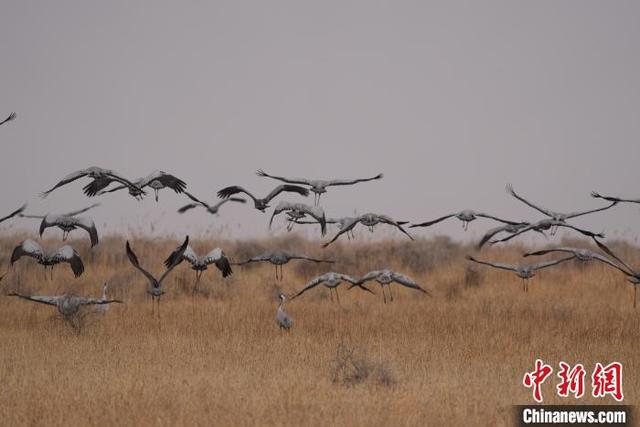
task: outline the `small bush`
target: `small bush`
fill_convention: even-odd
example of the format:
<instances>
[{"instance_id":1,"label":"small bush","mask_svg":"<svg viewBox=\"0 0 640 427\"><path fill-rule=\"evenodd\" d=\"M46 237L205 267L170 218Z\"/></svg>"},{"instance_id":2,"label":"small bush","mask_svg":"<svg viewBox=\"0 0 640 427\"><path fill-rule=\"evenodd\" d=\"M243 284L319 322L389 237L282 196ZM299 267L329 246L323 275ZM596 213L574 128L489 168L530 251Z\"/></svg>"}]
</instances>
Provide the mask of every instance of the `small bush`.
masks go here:
<instances>
[{"instance_id":1,"label":"small bush","mask_svg":"<svg viewBox=\"0 0 640 427\"><path fill-rule=\"evenodd\" d=\"M343 342L338 346L332 366L332 382L346 386L353 386L364 382L368 380L379 386L389 387L395 385L396 381L390 368L387 363L381 363L373 362L362 353L357 351L352 347Z\"/></svg>"}]
</instances>

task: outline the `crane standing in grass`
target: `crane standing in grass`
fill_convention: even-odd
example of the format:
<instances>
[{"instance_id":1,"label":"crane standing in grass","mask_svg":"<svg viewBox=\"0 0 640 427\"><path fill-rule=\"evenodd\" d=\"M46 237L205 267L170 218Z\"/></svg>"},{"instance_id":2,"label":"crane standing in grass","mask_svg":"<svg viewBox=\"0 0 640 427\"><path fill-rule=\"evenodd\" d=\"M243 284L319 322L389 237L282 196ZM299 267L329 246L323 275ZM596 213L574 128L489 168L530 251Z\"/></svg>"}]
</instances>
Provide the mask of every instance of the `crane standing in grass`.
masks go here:
<instances>
[{"instance_id":1,"label":"crane standing in grass","mask_svg":"<svg viewBox=\"0 0 640 427\"><path fill-rule=\"evenodd\" d=\"M284 311L284 305L287 299L286 295L283 293L279 293L280 302L277 309L276 316L276 321L281 330L283 329L289 331L293 325L293 321L291 317Z\"/></svg>"}]
</instances>

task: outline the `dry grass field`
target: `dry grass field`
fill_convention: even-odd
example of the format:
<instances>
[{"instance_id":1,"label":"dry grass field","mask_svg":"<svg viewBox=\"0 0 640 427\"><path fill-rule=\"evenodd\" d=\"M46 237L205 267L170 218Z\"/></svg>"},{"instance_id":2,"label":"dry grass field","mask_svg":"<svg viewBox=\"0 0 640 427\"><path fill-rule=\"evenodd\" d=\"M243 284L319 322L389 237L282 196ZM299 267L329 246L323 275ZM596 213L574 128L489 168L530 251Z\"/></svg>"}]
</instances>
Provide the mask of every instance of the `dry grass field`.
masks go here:
<instances>
[{"instance_id":1,"label":"dry grass field","mask_svg":"<svg viewBox=\"0 0 640 427\"><path fill-rule=\"evenodd\" d=\"M168 281L160 320L152 317L150 301L145 294L146 280L126 261L123 237L107 237L91 252L85 240L75 241L86 263L86 274L75 280L66 265L55 267L53 280L44 280L42 268L29 259L19 261L0 282L2 295L12 291L35 294L52 294L70 291L83 295L100 295L103 281L110 282L110 296L124 300L126 304L112 305L102 319L89 316L78 334L59 318L54 308L0 296L0 425L134 425L511 425L511 405L532 403L531 392L520 384L537 357L557 368L557 362L584 363L589 375L595 363L623 362L625 404L637 404L640 391L640 310L633 311L631 287L619 273L599 264L571 263L543 271L531 281L529 293L522 292L520 279L509 273L467 264L463 255L474 250L445 239L373 242L345 242L323 251L318 243L291 236L273 241L193 241L194 249L203 251L219 244L234 261L274 247L340 259L329 269L355 275L386 266L405 273L433 292L433 298L395 286L395 302L384 305L378 284L371 285L376 295L340 288L341 304L332 303L325 288L313 290L284 306L295 322L291 332L281 332L274 321L278 289L291 293L327 267L293 261L284 267L284 281L276 282L271 264L235 267L234 275L224 281L216 269L205 272L199 293L190 294L195 274L185 264L178 267ZM162 261L177 244L179 239L150 241L140 237L131 239L142 264L154 273L162 270ZM517 262L525 247L511 246L483 250L479 258ZM0 238L1 268L8 269L11 250L25 235ZM544 384L545 403L562 403L555 395L555 377ZM613 245L627 259L640 263L638 247ZM616 403L610 398L597 400L587 397L577 403ZM56 239L44 244L60 245Z\"/></svg>"}]
</instances>

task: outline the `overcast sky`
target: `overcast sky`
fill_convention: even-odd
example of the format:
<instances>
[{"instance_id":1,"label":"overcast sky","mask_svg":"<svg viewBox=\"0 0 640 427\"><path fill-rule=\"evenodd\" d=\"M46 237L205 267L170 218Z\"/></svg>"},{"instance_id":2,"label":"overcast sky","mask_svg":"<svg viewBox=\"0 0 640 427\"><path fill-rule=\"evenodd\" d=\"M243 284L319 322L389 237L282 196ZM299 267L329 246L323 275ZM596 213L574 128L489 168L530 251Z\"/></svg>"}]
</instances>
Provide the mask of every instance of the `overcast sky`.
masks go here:
<instances>
[{"instance_id":1,"label":"overcast sky","mask_svg":"<svg viewBox=\"0 0 640 427\"><path fill-rule=\"evenodd\" d=\"M631 1L429 2L276 1L140 2L126 1L3 1L0 22L0 117L16 110L18 119L0 127L4 213L28 200L31 213L66 212L92 203L80 191L85 181L67 185L42 202L36 195L70 172L93 165L114 169L133 179L159 168L186 180L192 193L213 202L216 190L235 183L265 195L276 183L253 174L259 167L276 174L317 178L348 178L385 172L384 180L330 190L322 199L328 217L370 212L386 213L402 220L425 221L466 207L514 219L540 220L540 216L505 193L508 181L523 195L551 209L569 211L602 205L589 196L590 190L640 198L640 3ZM140 204L121 192L101 198L102 206L92 213L100 229L126 232L129 227L195 234L224 229L229 237L265 233L269 217L248 206L225 206L218 218L196 211L183 215L174 213L186 199L164 190L157 205L151 196ZM575 223L634 239L640 230L638 205L624 205ZM476 236L493 224L478 220L463 235L458 220L416 232L420 235ZM24 219L13 222L13 226L37 226ZM282 218L275 227L282 232Z\"/></svg>"}]
</instances>

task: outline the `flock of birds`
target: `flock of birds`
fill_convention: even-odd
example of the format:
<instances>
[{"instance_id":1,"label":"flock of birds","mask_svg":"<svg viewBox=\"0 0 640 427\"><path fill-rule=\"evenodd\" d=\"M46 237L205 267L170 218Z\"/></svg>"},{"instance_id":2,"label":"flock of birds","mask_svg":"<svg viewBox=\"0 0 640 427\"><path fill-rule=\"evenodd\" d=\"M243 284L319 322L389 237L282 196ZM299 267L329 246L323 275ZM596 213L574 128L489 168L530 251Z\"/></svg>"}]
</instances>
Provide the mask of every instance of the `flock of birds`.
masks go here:
<instances>
[{"instance_id":1,"label":"flock of birds","mask_svg":"<svg viewBox=\"0 0 640 427\"><path fill-rule=\"evenodd\" d=\"M85 196L94 197L123 190L136 199L143 199L151 189L158 203L160 190L169 189L188 198L190 202L177 210L181 214L200 207L215 215L226 202L246 203L243 194L251 199L257 211L266 212L276 198L286 195L307 197L310 192L314 193L314 205L282 200L273 208L269 223L270 229L276 216L283 214L290 232L295 225L308 226L319 226L321 237L327 234L327 224L335 224L339 231L321 247L328 247L344 235L348 239L355 238L354 230L359 223L373 232L377 225L387 225L396 229L409 239L415 239L403 226L409 223L384 214L368 213L353 217L327 218L320 204L321 196L334 186L350 186L360 183L382 179L383 173L370 177L354 179L318 180L277 176L258 169L257 175L282 182L263 198L240 186L228 186L217 192L219 200L208 204L188 192L186 182L171 174L158 170L136 180L131 180L112 170L95 167L90 167L69 174L40 195L45 198L57 189L84 178L90 179L83 189ZM458 218L466 232L470 223L481 217L500 224L486 232L477 245L478 250L487 244L503 243L531 231L554 236L560 227L572 230L592 239L603 253L571 247L558 247L524 254L525 257L559 253L560 258L533 264L514 265L487 261L468 255L469 261L514 273L522 279L523 290L528 291L527 281L540 270L561 264L574 259L584 262L599 261L623 273L634 286L633 304L635 309L637 286L640 282L640 269L635 269L615 254L600 240L605 235L577 227L569 223L571 219L609 209L620 203L640 203L640 199L626 199L591 193L592 197L606 201L605 205L593 209L567 213L552 211L530 201L515 192L511 185L507 185L507 192L516 199L542 214L543 218L535 222L507 220L490 214L467 210L451 213L429 221L411 224L408 228L429 227L451 218ZM160 300L165 291L163 285L170 273L185 260L196 273L194 288L196 292L202 274L213 264L225 278L233 273L232 267L258 262L268 262L274 266L276 280L283 280L283 266L293 260L332 264L335 260L314 258L301 254L276 251L260 254L239 262L232 262L220 247L200 256L190 247L188 235L181 245L171 252L164 262L164 269L159 276L151 273L142 265L128 240L125 245L126 254L132 266L148 279L147 293L151 296L152 312L160 314ZM357 278L350 275L331 271L314 278L298 291L289 295L280 292L275 321L281 329L289 330L294 323L283 307L286 303L321 285L328 289L332 300L334 295L339 304L338 286L343 283L348 284L348 289L357 288L374 295L367 283L374 281L380 284L384 303L394 300L390 287L393 283L431 296L431 292L403 274L385 268L369 272ZM24 213L26 204L1 219L0 223L14 217L40 219L39 233L41 237L47 228L56 227L62 230L64 242L72 231L80 229L87 233L92 248L100 243L94 220L82 214L100 205L96 203L83 209L62 214L33 215ZM16 246L11 255L11 266L26 256L34 259L47 270L61 263L67 263L76 278L83 274L85 266L78 252L69 243L57 248L44 248L34 239L26 239ZM109 304L123 302L107 297L108 284L104 284L102 297L98 298L81 297L71 294L40 296L12 293L8 295L31 301L54 306L65 319L72 319L85 305L97 306L99 311L104 313ZM16 116L13 112L1 125L14 120Z\"/></svg>"}]
</instances>

